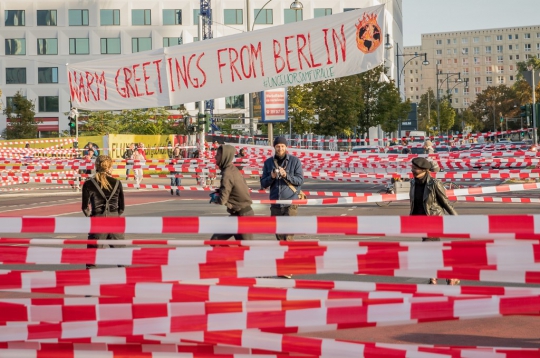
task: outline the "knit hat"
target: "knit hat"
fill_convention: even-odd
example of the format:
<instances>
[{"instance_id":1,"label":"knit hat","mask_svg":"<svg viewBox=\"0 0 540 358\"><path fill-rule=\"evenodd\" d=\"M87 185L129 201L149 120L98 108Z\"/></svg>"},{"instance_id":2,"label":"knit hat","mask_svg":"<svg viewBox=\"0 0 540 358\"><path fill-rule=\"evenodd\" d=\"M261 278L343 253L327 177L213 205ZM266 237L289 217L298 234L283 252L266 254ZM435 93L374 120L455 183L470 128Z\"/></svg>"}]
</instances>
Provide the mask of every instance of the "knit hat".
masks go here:
<instances>
[{"instance_id":1,"label":"knit hat","mask_svg":"<svg viewBox=\"0 0 540 358\"><path fill-rule=\"evenodd\" d=\"M279 136L274 139L273 145L274 147L279 144L285 144L283 145L287 146L287 141L285 137Z\"/></svg>"},{"instance_id":2,"label":"knit hat","mask_svg":"<svg viewBox=\"0 0 540 358\"><path fill-rule=\"evenodd\" d=\"M421 157L417 157L412 160L412 164L421 169L428 170L431 168L431 162L426 159Z\"/></svg>"}]
</instances>

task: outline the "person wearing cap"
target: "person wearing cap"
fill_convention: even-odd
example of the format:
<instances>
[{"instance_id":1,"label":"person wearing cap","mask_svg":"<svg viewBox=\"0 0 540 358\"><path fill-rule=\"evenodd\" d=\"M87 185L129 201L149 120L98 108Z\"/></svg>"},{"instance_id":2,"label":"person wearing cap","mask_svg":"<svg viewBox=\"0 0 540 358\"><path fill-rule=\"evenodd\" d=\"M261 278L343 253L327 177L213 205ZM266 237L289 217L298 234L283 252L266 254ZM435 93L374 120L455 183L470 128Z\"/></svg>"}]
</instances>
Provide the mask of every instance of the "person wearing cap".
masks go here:
<instances>
[{"instance_id":1,"label":"person wearing cap","mask_svg":"<svg viewBox=\"0 0 540 358\"><path fill-rule=\"evenodd\" d=\"M446 190L440 181L429 174L433 164L425 158L417 157L412 160L411 169L414 178L411 180L410 189L410 215L415 216L443 216L445 211L452 215L457 215L457 213L451 205L446 195ZM458 279L446 279L448 285L457 285L461 281ZM440 241L440 238L422 238L422 241ZM430 284L437 284L437 278L431 278L429 281Z\"/></svg>"},{"instance_id":2,"label":"person wearing cap","mask_svg":"<svg viewBox=\"0 0 540 358\"><path fill-rule=\"evenodd\" d=\"M269 158L264 162L263 173L260 182L263 189L270 188L269 200L295 200L299 199L299 195L304 179L302 167L300 160L287 152L287 142L286 138L280 136L275 138L274 143L275 155ZM272 204L270 208L271 212L271 216L297 216L298 205L282 204ZM287 234L276 234L276 239L281 240L292 241L295 235ZM290 187L295 187L296 192Z\"/></svg>"},{"instance_id":3,"label":"person wearing cap","mask_svg":"<svg viewBox=\"0 0 540 358\"><path fill-rule=\"evenodd\" d=\"M233 162L235 155L235 148L230 145L222 145L217 149L215 157L216 165L221 169L221 178L220 187L215 196L211 201L216 204L227 206L227 212L232 216L254 216L254 212L251 206L252 202L248 185L239 170L235 167ZM249 240L253 239L253 234L249 233L243 233L239 234L214 234L210 240L226 240L233 236L237 240Z\"/></svg>"}]
</instances>

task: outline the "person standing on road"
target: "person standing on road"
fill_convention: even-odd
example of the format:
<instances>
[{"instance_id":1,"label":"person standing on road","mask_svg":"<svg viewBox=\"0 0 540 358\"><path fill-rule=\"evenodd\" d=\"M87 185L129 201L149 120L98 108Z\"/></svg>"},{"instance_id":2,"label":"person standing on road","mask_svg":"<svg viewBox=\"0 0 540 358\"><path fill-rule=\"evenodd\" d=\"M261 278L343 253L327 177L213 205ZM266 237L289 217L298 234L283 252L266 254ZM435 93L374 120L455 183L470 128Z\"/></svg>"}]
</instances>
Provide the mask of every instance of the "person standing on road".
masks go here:
<instances>
[{"instance_id":1,"label":"person standing on road","mask_svg":"<svg viewBox=\"0 0 540 358\"><path fill-rule=\"evenodd\" d=\"M142 155L140 151L136 150L133 155L133 160L134 166L138 166L140 168L134 169L134 171L135 181L137 185L141 185L140 184L143 179L143 170L141 167L146 164L145 163L145 159L143 155Z\"/></svg>"},{"instance_id":2,"label":"person standing on road","mask_svg":"<svg viewBox=\"0 0 540 358\"><path fill-rule=\"evenodd\" d=\"M170 176L171 182L171 187L170 191L171 195L174 195L174 191L173 187L176 186L176 195L180 197L180 191L177 187L181 185L181 179L177 176L181 173L175 170L170 171L171 178ZM170 165L175 166L175 165L179 165L178 160L182 158L181 153L181 149L179 145L177 144L173 150L172 152Z\"/></svg>"},{"instance_id":3,"label":"person standing on road","mask_svg":"<svg viewBox=\"0 0 540 358\"><path fill-rule=\"evenodd\" d=\"M85 182L82 189L82 211L86 217L118 217L122 215L125 209L124 196L121 182L111 176L113 161L108 155L100 155L95 161L96 172L95 176ZM124 239L124 233L88 233L88 239L101 240L120 240ZM87 269L95 267L93 264L86 264ZM88 248L97 248L97 245L87 245Z\"/></svg>"},{"instance_id":4,"label":"person standing on road","mask_svg":"<svg viewBox=\"0 0 540 358\"><path fill-rule=\"evenodd\" d=\"M299 195L301 191L301 186L304 182L303 170L300 160L287 152L287 141L285 137L276 137L273 144L275 151L275 155L269 158L264 162L263 173L260 182L263 189L270 188L269 200L294 200L299 199ZM270 208L271 212L271 216L297 216L298 205L280 204L272 204ZM292 241L295 235L289 234L276 234L276 239L281 240Z\"/></svg>"},{"instance_id":5,"label":"person standing on road","mask_svg":"<svg viewBox=\"0 0 540 358\"><path fill-rule=\"evenodd\" d=\"M423 147L425 155L426 154L431 154L435 153L435 151L432 145L432 144L431 140L426 140Z\"/></svg>"},{"instance_id":6,"label":"person standing on road","mask_svg":"<svg viewBox=\"0 0 540 358\"><path fill-rule=\"evenodd\" d=\"M125 161L126 159L126 167L128 164L127 160L132 160L135 149L135 147L134 143L131 143L127 149L125 151L122 156ZM130 169L128 168L126 168L126 181L129 180Z\"/></svg>"},{"instance_id":7,"label":"person standing on road","mask_svg":"<svg viewBox=\"0 0 540 358\"><path fill-rule=\"evenodd\" d=\"M451 205L446 195L446 190L439 180L431 177L430 170L433 164L425 158L418 157L412 160L411 171L414 177L411 181L410 188L410 215L437 216L443 216L445 210L451 215L457 215L457 213ZM446 279L448 285L456 285L460 283L460 279ZM440 238L422 238L422 241L440 241ZM437 278L431 278L428 284L437 284Z\"/></svg>"},{"instance_id":8,"label":"person standing on road","mask_svg":"<svg viewBox=\"0 0 540 358\"><path fill-rule=\"evenodd\" d=\"M219 191L217 191L218 195L214 195L211 201L219 205L225 205L230 216L254 216L254 212L251 206L252 202L250 195L249 188L245 180L239 171L234 165L233 162L235 155L235 147L228 145L222 145L217 149L215 158L216 164L221 169L221 179ZM237 240L253 240L253 234L249 233L242 233L240 234L214 234L210 240L226 240L233 236Z\"/></svg>"}]
</instances>

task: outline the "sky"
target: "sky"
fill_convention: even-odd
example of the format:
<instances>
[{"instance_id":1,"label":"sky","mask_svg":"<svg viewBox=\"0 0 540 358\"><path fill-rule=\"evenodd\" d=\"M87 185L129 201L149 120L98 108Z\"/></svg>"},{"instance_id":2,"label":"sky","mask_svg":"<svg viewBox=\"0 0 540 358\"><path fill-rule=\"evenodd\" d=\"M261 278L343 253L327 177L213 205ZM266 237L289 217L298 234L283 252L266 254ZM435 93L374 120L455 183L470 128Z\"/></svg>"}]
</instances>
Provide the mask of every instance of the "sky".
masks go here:
<instances>
[{"instance_id":1,"label":"sky","mask_svg":"<svg viewBox=\"0 0 540 358\"><path fill-rule=\"evenodd\" d=\"M404 46L415 46L421 44L421 34L426 33L445 32L469 30L536 25L540 25L540 0L403 0Z\"/></svg>"}]
</instances>

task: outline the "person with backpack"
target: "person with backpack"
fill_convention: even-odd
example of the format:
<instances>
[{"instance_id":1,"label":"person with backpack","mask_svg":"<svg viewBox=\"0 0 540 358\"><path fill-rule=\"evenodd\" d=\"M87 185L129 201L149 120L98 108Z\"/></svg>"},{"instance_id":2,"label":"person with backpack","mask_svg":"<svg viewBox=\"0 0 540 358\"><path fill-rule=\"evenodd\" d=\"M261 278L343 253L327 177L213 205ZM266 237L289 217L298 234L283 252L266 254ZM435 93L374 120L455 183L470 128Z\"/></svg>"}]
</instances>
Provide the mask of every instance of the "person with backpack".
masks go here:
<instances>
[{"instance_id":1,"label":"person with backpack","mask_svg":"<svg viewBox=\"0 0 540 358\"><path fill-rule=\"evenodd\" d=\"M99 155L95 162L96 174L89 180L84 183L82 190L82 211L86 217L118 217L122 215L125 209L124 195L121 182L111 176L113 162L110 156L104 155ZM88 233L88 239L99 240L124 240L124 233ZM86 264L87 270L96 266L92 264ZM97 248L97 245L87 245L88 248Z\"/></svg>"},{"instance_id":2,"label":"person with backpack","mask_svg":"<svg viewBox=\"0 0 540 358\"><path fill-rule=\"evenodd\" d=\"M123 159L126 160L126 165L128 164L127 161L133 159L133 155L135 150L135 146L134 143L131 143L127 149L126 147L126 149L122 156ZM128 168L126 168L126 181L129 180L130 169Z\"/></svg>"},{"instance_id":3,"label":"person with backpack","mask_svg":"<svg viewBox=\"0 0 540 358\"><path fill-rule=\"evenodd\" d=\"M172 187L176 187L176 195L180 197L180 191L177 187L181 185L181 179L177 176L181 174L181 173L175 170L170 171L171 178L170 176L171 182L171 187L170 192L173 196L175 191ZM182 158L180 145L176 145L172 152L170 165L175 166L173 165L178 165L178 161Z\"/></svg>"}]
</instances>

